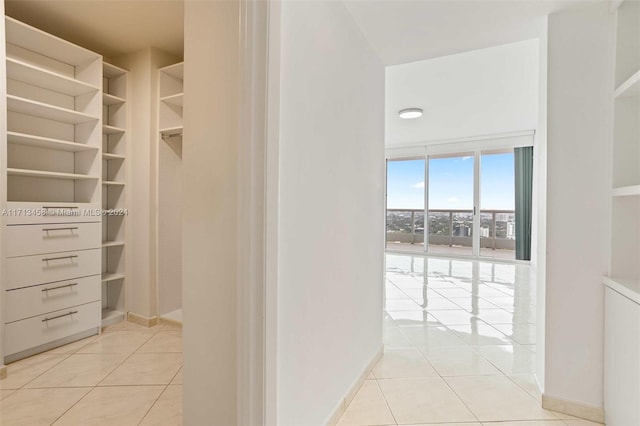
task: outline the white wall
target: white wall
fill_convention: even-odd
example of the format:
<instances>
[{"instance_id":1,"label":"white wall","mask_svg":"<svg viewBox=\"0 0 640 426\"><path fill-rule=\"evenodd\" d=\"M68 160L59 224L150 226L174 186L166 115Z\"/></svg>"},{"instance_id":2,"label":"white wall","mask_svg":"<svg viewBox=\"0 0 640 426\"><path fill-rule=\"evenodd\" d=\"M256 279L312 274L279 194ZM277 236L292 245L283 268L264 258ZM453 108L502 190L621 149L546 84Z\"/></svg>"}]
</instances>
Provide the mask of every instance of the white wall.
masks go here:
<instances>
[{"instance_id":1,"label":"white wall","mask_svg":"<svg viewBox=\"0 0 640 426\"><path fill-rule=\"evenodd\" d=\"M183 264L182 272L184 375L184 425L237 425L238 356L237 273L242 258L237 250L238 238L238 96L240 18L239 1L185 1L184 131L182 154L183 166L183 231L182 242Z\"/></svg>"},{"instance_id":2,"label":"white wall","mask_svg":"<svg viewBox=\"0 0 640 426\"><path fill-rule=\"evenodd\" d=\"M548 109L546 287L546 364L545 395L601 409L603 401L603 288L601 282L608 269L611 137L613 74L613 31L614 15L609 14L607 2L599 2L549 16L548 25Z\"/></svg>"},{"instance_id":3,"label":"white wall","mask_svg":"<svg viewBox=\"0 0 640 426\"><path fill-rule=\"evenodd\" d=\"M547 192L547 171L546 167L547 147L547 115L548 39L547 35L548 29L548 19L545 17L539 41L539 82L538 123L534 139L534 160L532 221L531 274L531 283L536 285L536 349L538 354L545 354L545 333L546 267L546 228L547 206L546 202ZM545 357L541 355L536 357L536 366L535 375L540 392L544 392L545 364Z\"/></svg>"},{"instance_id":4,"label":"white wall","mask_svg":"<svg viewBox=\"0 0 640 426\"><path fill-rule=\"evenodd\" d=\"M154 317L157 313L157 259L156 254L157 228L157 158L158 154L157 119L157 68L176 62L175 56L154 48L147 48L140 51L114 58L113 63L128 70L128 122L129 132L127 136L127 206L129 213L127 220L126 260L127 288L127 311L146 317Z\"/></svg>"},{"instance_id":5,"label":"white wall","mask_svg":"<svg viewBox=\"0 0 640 426\"><path fill-rule=\"evenodd\" d=\"M536 39L428 60L388 67L386 77L386 146L402 145L427 141L449 139L535 129L538 123L538 40ZM398 111L409 107L421 107L424 111L424 116L416 120L403 120L398 117Z\"/></svg>"},{"instance_id":6,"label":"white wall","mask_svg":"<svg viewBox=\"0 0 640 426\"><path fill-rule=\"evenodd\" d=\"M283 2L281 20L281 83L280 100L278 261L277 316L277 425L316 425L326 423L347 392L382 347L382 334L384 126L384 67L361 34L342 2Z\"/></svg>"}]
</instances>

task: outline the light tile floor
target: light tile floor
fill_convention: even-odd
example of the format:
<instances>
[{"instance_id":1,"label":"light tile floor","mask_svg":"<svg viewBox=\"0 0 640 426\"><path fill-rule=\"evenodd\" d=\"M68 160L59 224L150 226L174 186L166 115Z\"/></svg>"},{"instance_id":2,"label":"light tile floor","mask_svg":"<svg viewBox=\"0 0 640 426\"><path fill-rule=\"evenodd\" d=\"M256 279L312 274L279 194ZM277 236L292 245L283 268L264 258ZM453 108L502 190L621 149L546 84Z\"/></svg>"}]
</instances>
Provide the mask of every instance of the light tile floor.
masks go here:
<instances>
[{"instance_id":1,"label":"light tile floor","mask_svg":"<svg viewBox=\"0 0 640 426\"><path fill-rule=\"evenodd\" d=\"M182 425L182 331L173 325L163 325L147 328L124 322L105 328L101 336L94 336L8 365L8 377L0 382L0 425L12 426L67 425L80 426L99 425L120 426L139 425L150 426L154 425L173 426Z\"/></svg>"},{"instance_id":2,"label":"light tile floor","mask_svg":"<svg viewBox=\"0 0 640 426\"><path fill-rule=\"evenodd\" d=\"M524 265L465 260L453 260L406 255L387 254L385 289L384 334L385 353L344 413L338 424L342 426L430 425L561 426L586 426L594 423L542 409L538 389L535 383L536 299L535 287L531 284L529 267Z\"/></svg>"}]
</instances>

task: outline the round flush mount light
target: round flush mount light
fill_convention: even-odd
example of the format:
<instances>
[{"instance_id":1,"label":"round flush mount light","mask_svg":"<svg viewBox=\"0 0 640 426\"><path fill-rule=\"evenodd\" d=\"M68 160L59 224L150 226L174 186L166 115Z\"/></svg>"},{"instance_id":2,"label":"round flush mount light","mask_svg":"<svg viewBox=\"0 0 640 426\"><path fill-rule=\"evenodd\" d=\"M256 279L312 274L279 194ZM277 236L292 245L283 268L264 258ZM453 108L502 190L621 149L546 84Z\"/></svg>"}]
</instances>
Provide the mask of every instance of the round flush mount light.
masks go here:
<instances>
[{"instance_id":1,"label":"round flush mount light","mask_svg":"<svg viewBox=\"0 0 640 426\"><path fill-rule=\"evenodd\" d=\"M400 118L405 119L412 119L421 117L423 114L423 110L420 108L408 108L400 110L398 114Z\"/></svg>"}]
</instances>

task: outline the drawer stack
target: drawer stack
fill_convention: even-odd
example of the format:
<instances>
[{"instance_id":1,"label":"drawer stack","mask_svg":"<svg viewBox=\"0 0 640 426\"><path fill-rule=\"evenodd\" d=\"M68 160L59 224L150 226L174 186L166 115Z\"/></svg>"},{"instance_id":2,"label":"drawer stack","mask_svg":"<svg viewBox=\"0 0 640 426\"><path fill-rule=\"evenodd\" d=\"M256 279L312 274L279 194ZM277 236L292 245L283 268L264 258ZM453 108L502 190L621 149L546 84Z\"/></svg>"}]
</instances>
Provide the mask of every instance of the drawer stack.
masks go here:
<instances>
[{"instance_id":1,"label":"drawer stack","mask_svg":"<svg viewBox=\"0 0 640 426\"><path fill-rule=\"evenodd\" d=\"M5 298L0 323L4 328L4 361L9 362L99 331L102 309L101 266L102 215L100 211L102 196L102 56L11 18L5 16L6 85L6 129L2 128L1 149L5 154L1 168L6 186L6 198L0 200L3 212L1 232L5 250L1 259L4 278L0 294Z\"/></svg>"},{"instance_id":2,"label":"drawer stack","mask_svg":"<svg viewBox=\"0 0 640 426\"><path fill-rule=\"evenodd\" d=\"M5 293L6 300L4 317L5 327L5 356L11 359L20 358L21 353L29 354L37 352L37 348L44 345L55 346L55 342L83 332L93 330L97 333L101 323L101 254L100 243L102 227L100 221L79 223L27 224L6 226L7 246Z\"/></svg>"}]
</instances>

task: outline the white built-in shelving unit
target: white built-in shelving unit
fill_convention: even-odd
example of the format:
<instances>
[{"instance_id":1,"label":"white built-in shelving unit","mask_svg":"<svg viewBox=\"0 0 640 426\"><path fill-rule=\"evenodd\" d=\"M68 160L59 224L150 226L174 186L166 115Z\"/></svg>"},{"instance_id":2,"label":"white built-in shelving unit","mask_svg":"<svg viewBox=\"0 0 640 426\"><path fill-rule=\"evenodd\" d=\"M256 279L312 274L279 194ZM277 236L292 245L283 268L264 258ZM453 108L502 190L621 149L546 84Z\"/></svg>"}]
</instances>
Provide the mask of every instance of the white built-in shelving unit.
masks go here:
<instances>
[{"instance_id":1,"label":"white built-in shelving unit","mask_svg":"<svg viewBox=\"0 0 640 426\"><path fill-rule=\"evenodd\" d=\"M125 319L126 307L125 287L126 277L125 267L126 213L126 186L127 116L127 71L107 63L103 63L102 97L103 112L102 157L102 208L105 213L102 220L102 325L106 326Z\"/></svg>"},{"instance_id":2,"label":"white built-in shelving unit","mask_svg":"<svg viewBox=\"0 0 640 426\"><path fill-rule=\"evenodd\" d=\"M6 199L1 200L6 216L2 232L7 250L2 267L4 271L2 289L5 300L1 323L4 328L4 362L15 360L63 343L97 333L101 324L100 263L100 202L102 195L101 177L102 79L102 56L8 17L5 21L7 86L6 103L7 130L1 139L0 147L6 154Z\"/></svg>"},{"instance_id":3,"label":"white built-in shelving unit","mask_svg":"<svg viewBox=\"0 0 640 426\"><path fill-rule=\"evenodd\" d=\"M159 95L160 99L159 108L159 130L162 137L167 138L181 138L183 122L182 120L183 104L183 85L184 63L179 63L159 69Z\"/></svg>"},{"instance_id":4,"label":"white built-in shelving unit","mask_svg":"<svg viewBox=\"0 0 640 426\"><path fill-rule=\"evenodd\" d=\"M625 1L620 4L617 13L616 58L615 71L613 160L612 169L612 234L610 279L635 280L640 284L640 3L633 1Z\"/></svg>"},{"instance_id":5,"label":"white built-in shelving unit","mask_svg":"<svg viewBox=\"0 0 640 426\"><path fill-rule=\"evenodd\" d=\"M182 220L180 207L182 198L182 186L183 102L183 85L184 63L178 63L158 69L158 124L159 128L158 153L158 199L157 203L158 209L157 253L158 259L157 284L158 315L162 319L181 322L181 264L182 252L181 248Z\"/></svg>"},{"instance_id":6,"label":"white built-in shelving unit","mask_svg":"<svg viewBox=\"0 0 640 426\"><path fill-rule=\"evenodd\" d=\"M614 113L613 157L612 172L610 274L605 279L605 417L607 426L640 424L640 322L640 1L613 1L612 7L616 12L616 40L615 87L613 91Z\"/></svg>"}]
</instances>

